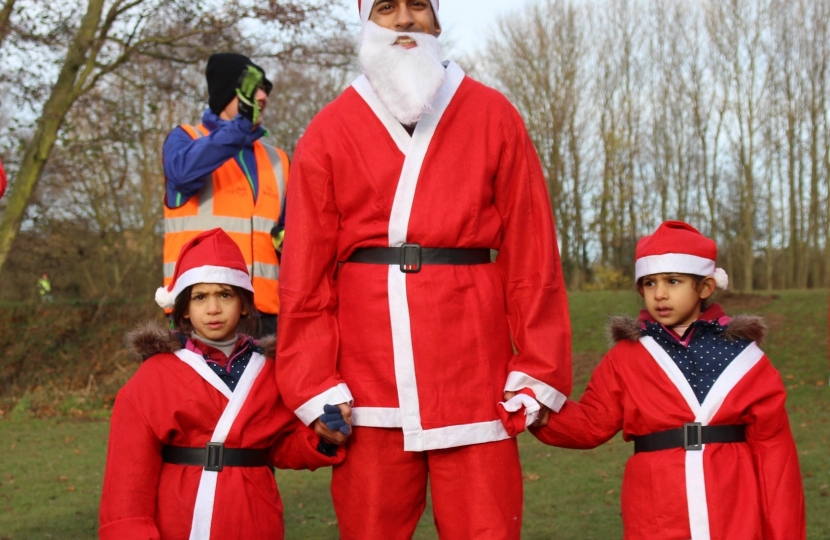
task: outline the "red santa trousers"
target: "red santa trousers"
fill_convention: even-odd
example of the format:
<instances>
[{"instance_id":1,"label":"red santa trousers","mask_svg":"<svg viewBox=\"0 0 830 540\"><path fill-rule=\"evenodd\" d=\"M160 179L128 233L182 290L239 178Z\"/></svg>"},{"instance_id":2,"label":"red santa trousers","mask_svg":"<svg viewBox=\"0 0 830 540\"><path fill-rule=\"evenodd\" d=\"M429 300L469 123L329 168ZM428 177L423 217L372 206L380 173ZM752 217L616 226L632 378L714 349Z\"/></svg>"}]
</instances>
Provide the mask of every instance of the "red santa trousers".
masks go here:
<instances>
[{"instance_id":1,"label":"red santa trousers","mask_svg":"<svg viewBox=\"0 0 830 540\"><path fill-rule=\"evenodd\" d=\"M362 427L357 427L350 438L347 449L348 458L333 470L332 494L342 540L382 539L387 540L410 540L425 507L427 482L429 477L435 521L440 540L470 539L485 540L511 540L520 538L523 489L518 447L515 439L423 452L404 452L403 430Z\"/></svg>"}]
</instances>

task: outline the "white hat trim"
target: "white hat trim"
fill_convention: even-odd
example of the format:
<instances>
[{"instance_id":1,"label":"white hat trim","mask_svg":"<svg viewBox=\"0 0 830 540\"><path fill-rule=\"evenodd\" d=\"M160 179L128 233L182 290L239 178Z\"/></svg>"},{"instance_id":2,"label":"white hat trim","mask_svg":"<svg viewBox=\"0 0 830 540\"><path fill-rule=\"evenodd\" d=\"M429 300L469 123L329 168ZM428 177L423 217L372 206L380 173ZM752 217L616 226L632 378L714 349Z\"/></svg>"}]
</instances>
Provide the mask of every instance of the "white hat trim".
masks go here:
<instances>
[{"instance_id":1,"label":"white hat trim","mask_svg":"<svg viewBox=\"0 0 830 540\"><path fill-rule=\"evenodd\" d=\"M156 293L156 301L163 308L168 309L174 307L176 297L185 289L190 286L201 283L214 283L235 286L254 292L250 276L247 272L226 267L214 266L203 266L191 269L180 275L175 282L174 289L165 294L166 288L160 288Z\"/></svg>"},{"instance_id":2,"label":"white hat trim","mask_svg":"<svg viewBox=\"0 0 830 540\"><path fill-rule=\"evenodd\" d=\"M361 0L360 8L360 15L362 24L366 24L369 20L371 13L372 9L374 6L375 0Z\"/></svg>"},{"instance_id":3,"label":"white hat trim","mask_svg":"<svg viewBox=\"0 0 830 540\"><path fill-rule=\"evenodd\" d=\"M689 254L675 253L668 254L658 255L643 257L637 260L635 266L635 281L645 276L662 273L679 273L703 276L713 276L716 268L714 260Z\"/></svg>"}]
</instances>

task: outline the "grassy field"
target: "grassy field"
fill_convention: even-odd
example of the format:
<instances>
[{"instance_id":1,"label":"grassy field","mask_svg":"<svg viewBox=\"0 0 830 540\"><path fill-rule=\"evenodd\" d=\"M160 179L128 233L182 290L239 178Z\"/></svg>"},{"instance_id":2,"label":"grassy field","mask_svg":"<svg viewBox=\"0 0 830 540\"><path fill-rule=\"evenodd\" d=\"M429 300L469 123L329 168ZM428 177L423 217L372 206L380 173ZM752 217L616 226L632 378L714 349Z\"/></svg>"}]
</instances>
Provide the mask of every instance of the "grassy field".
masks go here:
<instances>
[{"instance_id":1,"label":"grassy field","mask_svg":"<svg viewBox=\"0 0 830 540\"><path fill-rule=\"evenodd\" d=\"M95 538L108 425L106 420L72 419L72 414L43 419L34 418L20 405L0 423L0 539ZM827 384L827 291L782 292L773 297L734 296L723 299L728 313L751 312L764 314L770 327L770 339L762 346L781 372L788 387L790 419L799 451L807 501L809 539L830 539L830 396ZM623 467L633 448L618 437L605 446L589 451L569 451L546 447L525 433L519 438L525 477L524 539L605 539L621 537L619 494ZM284 501L288 539L337 539L337 528L328 492L328 470L313 473L277 471L277 478ZM640 302L633 293L582 293L570 295L574 339L575 395L581 393L592 368L606 348L604 329L607 313L636 313ZM429 508L421 522L416 539L436 538Z\"/></svg>"}]
</instances>

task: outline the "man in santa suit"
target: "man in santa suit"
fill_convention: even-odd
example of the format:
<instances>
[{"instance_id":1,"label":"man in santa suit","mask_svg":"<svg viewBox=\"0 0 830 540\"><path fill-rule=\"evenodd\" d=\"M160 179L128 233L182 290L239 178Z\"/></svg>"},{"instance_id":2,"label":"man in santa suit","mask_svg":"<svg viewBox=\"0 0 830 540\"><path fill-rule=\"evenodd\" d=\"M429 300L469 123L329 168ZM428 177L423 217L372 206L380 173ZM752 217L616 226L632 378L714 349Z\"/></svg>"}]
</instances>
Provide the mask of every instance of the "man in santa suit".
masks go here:
<instances>
[{"instance_id":1,"label":"man in santa suit","mask_svg":"<svg viewBox=\"0 0 830 540\"><path fill-rule=\"evenodd\" d=\"M499 416L499 401L523 416L522 423L539 425L562 406L571 389L570 324L550 202L538 157L518 112L501 94L469 78L456 63L440 61L438 0L364 0L359 6L363 26L359 57L363 75L313 120L297 147L291 175L281 279L281 332L278 354L278 378L295 382L285 390L285 401L306 424L319 422L325 404L338 404L351 425L327 437L342 443L349 432L347 461L333 472L332 491L342 539L410 539L425 506L428 479L440 538L512 539L521 537L522 477L516 441Z\"/></svg>"}]
</instances>

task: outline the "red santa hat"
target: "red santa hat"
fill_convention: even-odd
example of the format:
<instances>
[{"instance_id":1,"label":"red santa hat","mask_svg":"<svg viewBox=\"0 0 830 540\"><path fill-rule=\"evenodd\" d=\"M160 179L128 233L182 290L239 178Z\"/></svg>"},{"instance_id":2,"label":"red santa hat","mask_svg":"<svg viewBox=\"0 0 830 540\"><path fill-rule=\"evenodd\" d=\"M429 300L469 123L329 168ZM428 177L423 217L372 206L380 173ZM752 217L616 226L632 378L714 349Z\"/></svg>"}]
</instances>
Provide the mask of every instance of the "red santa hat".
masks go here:
<instances>
[{"instance_id":1,"label":"red santa hat","mask_svg":"<svg viewBox=\"0 0 830 540\"><path fill-rule=\"evenodd\" d=\"M195 237L183 247L179 255L171 283L166 287L161 287L156 291L155 300L162 308L169 309L174 307L177 296L187 287L200 283L212 283L236 286L253 292L250 275L242 253L234 241L220 227L202 233Z\"/></svg>"},{"instance_id":2,"label":"red santa hat","mask_svg":"<svg viewBox=\"0 0 830 540\"><path fill-rule=\"evenodd\" d=\"M728 285L728 277L724 269L716 268L717 248L715 241L706 237L691 225L678 221L666 221L658 227L654 234L642 238L637 244L635 258L635 279L638 280L642 277L660 273L679 273L714 277L718 288L726 289Z\"/></svg>"},{"instance_id":3,"label":"red santa hat","mask_svg":"<svg viewBox=\"0 0 830 540\"><path fill-rule=\"evenodd\" d=\"M358 0L358 5L361 19L361 23L364 27L369 20L369 18L373 7L377 0ZM438 18L439 4L439 0L430 0L435 18L437 23Z\"/></svg>"}]
</instances>

